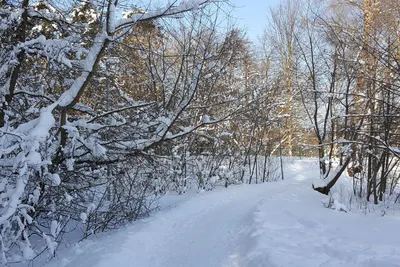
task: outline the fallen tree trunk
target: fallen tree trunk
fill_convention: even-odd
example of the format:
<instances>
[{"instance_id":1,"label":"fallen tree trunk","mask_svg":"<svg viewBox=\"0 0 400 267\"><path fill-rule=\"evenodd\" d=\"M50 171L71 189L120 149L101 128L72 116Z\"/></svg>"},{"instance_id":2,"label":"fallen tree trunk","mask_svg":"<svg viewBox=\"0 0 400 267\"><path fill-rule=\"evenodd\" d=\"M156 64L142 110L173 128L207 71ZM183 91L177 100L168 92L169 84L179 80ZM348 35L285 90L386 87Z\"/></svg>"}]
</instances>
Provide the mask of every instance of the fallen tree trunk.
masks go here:
<instances>
[{"instance_id":1,"label":"fallen tree trunk","mask_svg":"<svg viewBox=\"0 0 400 267\"><path fill-rule=\"evenodd\" d=\"M324 180L329 180L329 182L324 186L315 187L313 184L313 189L323 194L328 195L331 189L335 184L338 180L343 172L347 167L350 161L350 157L347 157L343 164L337 167L336 171L331 174L331 178L328 178L328 177Z\"/></svg>"}]
</instances>

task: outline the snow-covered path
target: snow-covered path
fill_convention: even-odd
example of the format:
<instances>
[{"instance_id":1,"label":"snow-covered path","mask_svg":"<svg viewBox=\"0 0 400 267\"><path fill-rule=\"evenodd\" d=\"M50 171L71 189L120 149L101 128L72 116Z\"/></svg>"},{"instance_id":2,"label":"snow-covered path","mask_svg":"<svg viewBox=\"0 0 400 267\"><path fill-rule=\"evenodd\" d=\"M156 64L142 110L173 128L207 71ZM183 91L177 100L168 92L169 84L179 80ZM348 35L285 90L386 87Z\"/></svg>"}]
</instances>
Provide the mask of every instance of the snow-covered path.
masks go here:
<instances>
[{"instance_id":1,"label":"snow-covered path","mask_svg":"<svg viewBox=\"0 0 400 267\"><path fill-rule=\"evenodd\" d=\"M247 234L251 230L252 216L261 201L279 195L284 189L279 182L261 185L240 186L219 190L194 197L165 212L162 211L145 221L123 230L102 240L86 241L68 257L69 261L63 260L68 266L125 267L143 267L147 266L156 267L160 266L167 267L190 266L196 267L229 266L241 266L238 261L242 251L246 246Z\"/></svg>"},{"instance_id":2,"label":"snow-covered path","mask_svg":"<svg viewBox=\"0 0 400 267\"><path fill-rule=\"evenodd\" d=\"M240 190L233 189L231 193L227 194L220 192L204 198L200 198L181 207L185 210L174 219L167 216L162 219L167 222L162 229L158 228L155 224L153 229L146 229L150 232L154 232L155 236L161 236L161 239L156 239L148 243L148 252L138 256L138 266L156 266L194 266L233 266L234 257L245 241L243 234L250 229L250 218L258 203L265 195L265 191L253 186L245 189L240 187ZM190 209L190 216L185 214ZM222 199L220 193L224 194Z\"/></svg>"},{"instance_id":3,"label":"snow-covered path","mask_svg":"<svg viewBox=\"0 0 400 267\"><path fill-rule=\"evenodd\" d=\"M62 266L75 267L83 266L102 267L175 267L183 266L194 267L237 267L302 266L306 267L321 266L400 266L400 236L399 231L400 221L392 217L381 217L339 212L324 208L320 202L324 197L310 189L310 163L304 162L292 164L287 171L289 179L284 181L259 185L243 185L201 194L187 199L173 208L159 212L145 221L136 223L129 227L99 239L85 241L80 246L65 252L60 252L59 259L48 263L48 267Z\"/></svg>"}]
</instances>

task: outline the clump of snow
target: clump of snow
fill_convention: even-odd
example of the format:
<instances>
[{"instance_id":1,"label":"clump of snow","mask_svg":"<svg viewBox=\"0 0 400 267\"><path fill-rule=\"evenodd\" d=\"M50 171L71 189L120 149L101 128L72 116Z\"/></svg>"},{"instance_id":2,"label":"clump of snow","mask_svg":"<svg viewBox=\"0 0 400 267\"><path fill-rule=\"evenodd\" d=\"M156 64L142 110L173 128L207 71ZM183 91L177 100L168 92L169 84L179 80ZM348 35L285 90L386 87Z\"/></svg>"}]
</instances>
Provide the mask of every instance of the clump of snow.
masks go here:
<instances>
[{"instance_id":1,"label":"clump of snow","mask_svg":"<svg viewBox=\"0 0 400 267\"><path fill-rule=\"evenodd\" d=\"M65 160L65 164L66 166L68 171L73 171L74 169L74 159L72 158L68 158Z\"/></svg>"},{"instance_id":2,"label":"clump of snow","mask_svg":"<svg viewBox=\"0 0 400 267\"><path fill-rule=\"evenodd\" d=\"M37 204L38 201L40 196L40 191L37 187L33 192L34 193L30 194L29 198L29 202L33 204ZM0 187L0 191L2 191L1 189Z\"/></svg>"},{"instance_id":3,"label":"clump of snow","mask_svg":"<svg viewBox=\"0 0 400 267\"><path fill-rule=\"evenodd\" d=\"M42 109L40 116L37 120L35 120L36 124L30 132L29 134L33 140L35 140L39 142L44 142L47 137L51 128L55 125L55 120L51 112L52 112L52 108Z\"/></svg>"},{"instance_id":4,"label":"clump of snow","mask_svg":"<svg viewBox=\"0 0 400 267\"><path fill-rule=\"evenodd\" d=\"M49 174L49 178L51 181L53 186L57 186L61 184L61 180L60 176L56 173L52 174Z\"/></svg>"},{"instance_id":5,"label":"clump of snow","mask_svg":"<svg viewBox=\"0 0 400 267\"><path fill-rule=\"evenodd\" d=\"M22 249L21 247L23 259L28 261L34 258L35 256L35 254L33 250L29 244L26 244L22 245Z\"/></svg>"},{"instance_id":6,"label":"clump of snow","mask_svg":"<svg viewBox=\"0 0 400 267\"><path fill-rule=\"evenodd\" d=\"M5 179L4 179L0 181L0 193L2 190L3 192L5 188L7 183Z\"/></svg>"},{"instance_id":7,"label":"clump of snow","mask_svg":"<svg viewBox=\"0 0 400 267\"><path fill-rule=\"evenodd\" d=\"M92 203L88 205L87 209L86 214L90 214L91 212L95 210L96 207L95 204Z\"/></svg>"},{"instance_id":8,"label":"clump of snow","mask_svg":"<svg viewBox=\"0 0 400 267\"><path fill-rule=\"evenodd\" d=\"M21 215L23 216L25 220L28 224L32 224L33 220L33 218L27 213L27 209L22 209L21 211ZM20 205L21 208L24 205ZM34 209L30 207L29 207L29 209Z\"/></svg>"},{"instance_id":9,"label":"clump of snow","mask_svg":"<svg viewBox=\"0 0 400 267\"><path fill-rule=\"evenodd\" d=\"M346 212L348 211L347 207L339 202L338 200L334 199L333 206L331 207L337 211L342 211Z\"/></svg>"},{"instance_id":10,"label":"clump of snow","mask_svg":"<svg viewBox=\"0 0 400 267\"><path fill-rule=\"evenodd\" d=\"M312 182L312 186L315 188L321 188L326 186L327 185L327 181L319 178L315 179Z\"/></svg>"},{"instance_id":11,"label":"clump of snow","mask_svg":"<svg viewBox=\"0 0 400 267\"><path fill-rule=\"evenodd\" d=\"M26 158L27 163L32 166L39 165L42 163L42 159L40 153L39 153L35 151L30 151L32 152L29 152Z\"/></svg>"},{"instance_id":12,"label":"clump of snow","mask_svg":"<svg viewBox=\"0 0 400 267\"><path fill-rule=\"evenodd\" d=\"M210 121L210 117L208 115L204 115L203 118L203 123L209 123Z\"/></svg>"},{"instance_id":13,"label":"clump of snow","mask_svg":"<svg viewBox=\"0 0 400 267\"><path fill-rule=\"evenodd\" d=\"M229 132L223 132L218 135L220 137L228 136L229 137L233 136L233 134Z\"/></svg>"},{"instance_id":14,"label":"clump of snow","mask_svg":"<svg viewBox=\"0 0 400 267\"><path fill-rule=\"evenodd\" d=\"M95 157L102 157L106 155L106 150L107 152L106 148L101 145L97 143L95 144L91 147L92 153Z\"/></svg>"},{"instance_id":15,"label":"clump of snow","mask_svg":"<svg viewBox=\"0 0 400 267\"><path fill-rule=\"evenodd\" d=\"M54 219L51 223L50 231L53 237L56 237L58 234L58 229L59 225L57 221L55 220Z\"/></svg>"},{"instance_id":16,"label":"clump of snow","mask_svg":"<svg viewBox=\"0 0 400 267\"><path fill-rule=\"evenodd\" d=\"M209 182L210 184L214 184L220 179L218 175L213 175L215 176L210 177Z\"/></svg>"},{"instance_id":17,"label":"clump of snow","mask_svg":"<svg viewBox=\"0 0 400 267\"><path fill-rule=\"evenodd\" d=\"M82 223L86 223L87 219L87 214L83 212L80 214L80 218L82 222Z\"/></svg>"},{"instance_id":18,"label":"clump of snow","mask_svg":"<svg viewBox=\"0 0 400 267\"><path fill-rule=\"evenodd\" d=\"M53 256L55 252L55 248L57 244L55 241L54 241L48 236L44 233L42 233L42 236L46 243L48 251L49 251L49 255L52 256Z\"/></svg>"},{"instance_id":19,"label":"clump of snow","mask_svg":"<svg viewBox=\"0 0 400 267\"><path fill-rule=\"evenodd\" d=\"M71 202L73 199L73 197L67 193L65 193L65 198L67 202Z\"/></svg>"}]
</instances>

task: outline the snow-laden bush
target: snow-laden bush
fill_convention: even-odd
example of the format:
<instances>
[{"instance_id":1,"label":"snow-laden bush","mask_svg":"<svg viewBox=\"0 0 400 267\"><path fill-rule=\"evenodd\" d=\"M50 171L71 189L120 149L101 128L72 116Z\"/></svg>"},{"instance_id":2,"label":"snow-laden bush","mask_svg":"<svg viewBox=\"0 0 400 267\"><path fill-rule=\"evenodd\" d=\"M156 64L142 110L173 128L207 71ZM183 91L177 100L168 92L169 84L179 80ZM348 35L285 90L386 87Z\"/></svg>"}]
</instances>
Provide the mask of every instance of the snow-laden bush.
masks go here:
<instances>
[{"instance_id":1,"label":"snow-laden bush","mask_svg":"<svg viewBox=\"0 0 400 267\"><path fill-rule=\"evenodd\" d=\"M217 15L221 9L207 6L211 1L183 1L179 4L146 12L137 7L129 12L123 12L119 1L66 1L62 6L55 2L41 1L1 1L0 6L0 257L2 264L30 260L41 254L55 255L55 251L63 242L64 235L75 229L81 231L78 240L107 229L113 229L147 215L155 208L154 201L168 190L183 193L192 188L199 190L211 190L216 187L244 182L248 162L243 156L241 148L231 144L238 143L230 132L238 127L228 122L251 101L253 108L264 109L258 104L273 101L260 93L248 98L246 92L233 87L243 83L223 79L228 72L243 72L244 51L248 52L245 39L237 29L222 34ZM167 21L171 14L173 22ZM182 19L176 20L177 13ZM252 128L247 124L246 131Z\"/></svg>"},{"instance_id":2,"label":"snow-laden bush","mask_svg":"<svg viewBox=\"0 0 400 267\"><path fill-rule=\"evenodd\" d=\"M117 74L124 59L121 51L116 49L118 42L128 42L127 36L131 35L161 38L160 30L153 22L156 18L179 14L197 8L192 16L204 16L199 8L206 1L191 1L145 13L135 10L122 18L118 1L95 2L91 1L67 2L60 6L44 1L1 1L0 6L0 180L0 258L2 264L32 259L45 250L52 256L72 220L83 229L82 238L94 233L119 226L149 213L154 199L165 190L166 168L162 168L157 153L151 152L154 146L160 148L163 142L192 132L206 122L195 121L185 122L187 108L196 94L205 63L209 59L208 42L216 42L215 38L203 34L205 20L191 19L193 32L175 36L186 39L205 38L197 47L188 46L192 41L179 42L173 38L151 43L153 50L138 49L146 44L138 39L133 45L129 45L128 54L136 57L142 68L130 69L131 73L140 74L147 78L157 68L165 72L165 80L157 81L164 86L164 100L169 102L168 106L158 99L144 97L134 100L126 95L137 96L124 86L127 79ZM186 78L182 81L176 59L163 57L160 50L173 48L177 51L197 55L182 62ZM146 66L151 53L153 61ZM160 95L157 84L154 94ZM212 24L209 18L207 27Z\"/></svg>"}]
</instances>

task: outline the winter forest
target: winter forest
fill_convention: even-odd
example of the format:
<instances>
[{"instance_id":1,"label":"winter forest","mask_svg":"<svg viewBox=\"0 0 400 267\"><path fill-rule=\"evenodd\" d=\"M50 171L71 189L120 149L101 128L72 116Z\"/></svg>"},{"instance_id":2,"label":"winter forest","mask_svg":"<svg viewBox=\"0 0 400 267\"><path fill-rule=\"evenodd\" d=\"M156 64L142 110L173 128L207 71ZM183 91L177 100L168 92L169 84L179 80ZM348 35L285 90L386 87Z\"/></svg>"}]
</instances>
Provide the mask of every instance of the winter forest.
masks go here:
<instances>
[{"instance_id":1,"label":"winter forest","mask_svg":"<svg viewBox=\"0 0 400 267\"><path fill-rule=\"evenodd\" d=\"M264 6L267 24L263 25L264 33L257 41L250 41L245 30L237 26L232 11L241 9L224 0L141 1L121 0L0 0L0 266L42 266L35 261L50 262L56 258L59 248L125 227L135 221L146 219L159 209L159 200L166 195L187 195L194 192L220 191L229 198L231 188L255 184L254 190L270 188L289 179L287 169L293 160L314 160L316 172L308 172L307 196L315 196L314 205L323 206L324 212L380 210L382 217L400 205L400 2L393 0L283 0L273 7ZM331 193L345 179L348 190L347 194ZM259 265L253 263L226 266L275 266L266 263ZM276 191L269 189L263 193L266 197ZM158 266L149 262L136 266ZM278 266L321 266L284 264ZM328 200L321 204L320 197Z\"/></svg>"}]
</instances>

